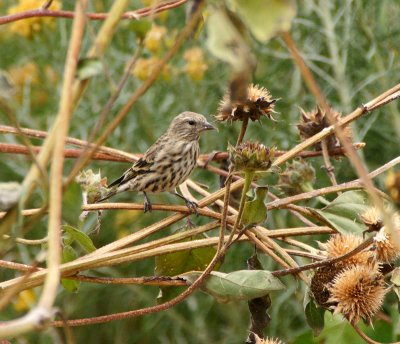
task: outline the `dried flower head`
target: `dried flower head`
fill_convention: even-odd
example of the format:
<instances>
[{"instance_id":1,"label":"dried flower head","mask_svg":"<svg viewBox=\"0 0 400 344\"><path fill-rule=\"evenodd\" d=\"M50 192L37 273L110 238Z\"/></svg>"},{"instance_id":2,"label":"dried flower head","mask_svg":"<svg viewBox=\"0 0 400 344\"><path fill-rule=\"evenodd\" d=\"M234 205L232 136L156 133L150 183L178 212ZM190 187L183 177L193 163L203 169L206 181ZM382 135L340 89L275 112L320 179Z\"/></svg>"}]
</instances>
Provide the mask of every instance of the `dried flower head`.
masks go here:
<instances>
[{"instance_id":1,"label":"dried flower head","mask_svg":"<svg viewBox=\"0 0 400 344\"><path fill-rule=\"evenodd\" d=\"M102 198L108 191L106 187L107 183L107 178L101 178L100 172L96 174L90 168L89 170L80 172L78 176L75 178L76 182L80 184L82 189L83 201L84 204L89 204L94 203L98 200Z\"/></svg>"},{"instance_id":2,"label":"dried flower head","mask_svg":"<svg viewBox=\"0 0 400 344\"><path fill-rule=\"evenodd\" d=\"M302 109L300 109L301 113L301 119L299 124L296 125L300 133L300 137L304 140L309 138L320 132L324 129L330 126L329 120L324 110L317 106L315 109L309 112L306 112ZM333 134L326 138L327 145L329 150L333 149L340 146L339 142L335 135ZM330 114L335 121L335 122L339 120L341 116L340 113L331 108L330 109ZM352 135L349 126L346 126L342 128L344 134L346 138L350 139ZM321 143L319 142L314 145L316 150L321 150Z\"/></svg>"},{"instance_id":3,"label":"dried flower head","mask_svg":"<svg viewBox=\"0 0 400 344\"><path fill-rule=\"evenodd\" d=\"M400 204L400 170L396 171L391 170L388 174L385 181L385 186L394 202Z\"/></svg>"},{"instance_id":4,"label":"dried flower head","mask_svg":"<svg viewBox=\"0 0 400 344\"><path fill-rule=\"evenodd\" d=\"M278 187L287 195L295 195L304 192L310 191L313 189L312 185L315 180L315 170L311 165L306 162L302 160L294 160L292 164L287 164L285 171L280 174L279 177Z\"/></svg>"},{"instance_id":5,"label":"dried flower head","mask_svg":"<svg viewBox=\"0 0 400 344\"><path fill-rule=\"evenodd\" d=\"M218 109L218 114L215 116L218 121L236 121L238 120L243 121L246 117L253 121L260 120L261 117L265 116L272 120L274 120L272 116L276 99L272 99L271 95L267 89L258 85L250 84L247 89L247 97L243 100L232 100L230 92L226 93L220 103Z\"/></svg>"},{"instance_id":6,"label":"dried flower head","mask_svg":"<svg viewBox=\"0 0 400 344\"><path fill-rule=\"evenodd\" d=\"M316 301L319 305L327 308L333 304L328 302L330 295L329 289L328 287L336 275L344 269L340 266L334 265L324 266L316 269L312 278L311 281L310 289L312 292Z\"/></svg>"},{"instance_id":7,"label":"dried flower head","mask_svg":"<svg viewBox=\"0 0 400 344\"><path fill-rule=\"evenodd\" d=\"M381 215L379 211L376 207L369 207L366 211L361 214L360 217L364 224L368 227L368 231L379 231L383 225L383 221Z\"/></svg>"},{"instance_id":8,"label":"dried flower head","mask_svg":"<svg viewBox=\"0 0 400 344\"><path fill-rule=\"evenodd\" d=\"M384 227L382 227L379 232L375 235L374 239L374 243L375 257L378 262L387 263L391 263L395 261L400 255L400 251L398 249L396 244L393 239L392 234L388 233ZM400 217L398 213L393 216L394 235L400 236Z\"/></svg>"},{"instance_id":9,"label":"dried flower head","mask_svg":"<svg viewBox=\"0 0 400 344\"><path fill-rule=\"evenodd\" d=\"M351 251L360 245L363 241L362 237L351 234L333 234L330 238L326 243L319 243L319 245L323 251L322 253L328 258L336 258L341 256ZM353 265L361 264L365 264L369 260L371 256L369 252L364 250L348 258L337 263L338 266L345 267Z\"/></svg>"},{"instance_id":10,"label":"dried flower head","mask_svg":"<svg viewBox=\"0 0 400 344\"><path fill-rule=\"evenodd\" d=\"M245 143L241 143L238 147L234 147L230 145L228 148L230 155L230 159L234 166L236 171L263 171L267 170L271 166L273 157L274 157L275 148L269 148L260 143L248 141Z\"/></svg>"},{"instance_id":11,"label":"dried flower head","mask_svg":"<svg viewBox=\"0 0 400 344\"><path fill-rule=\"evenodd\" d=\"M258 335L254 334L255 340L255 344L284 344L280 339L276 338L268 338L268 337L264 339L260 338Z\"/></svg>"},{"instance_id":12,"label":"dried flower head","mask_svg":"<svg viewBox=\"0 0 400 344\"><path fill-rule=\"evenodd\" d=\"M383 276L378 270L378 266L360 265L347 268L336 276L329 288L331 295L329 302L336 303L332 307L335 313L340 313L353 324L356 324L360 319L364 319L366 322L371 323L371 319L379 310L383 302L384 297L387 291L385 285Z\"/></svg>"}]
</instances>

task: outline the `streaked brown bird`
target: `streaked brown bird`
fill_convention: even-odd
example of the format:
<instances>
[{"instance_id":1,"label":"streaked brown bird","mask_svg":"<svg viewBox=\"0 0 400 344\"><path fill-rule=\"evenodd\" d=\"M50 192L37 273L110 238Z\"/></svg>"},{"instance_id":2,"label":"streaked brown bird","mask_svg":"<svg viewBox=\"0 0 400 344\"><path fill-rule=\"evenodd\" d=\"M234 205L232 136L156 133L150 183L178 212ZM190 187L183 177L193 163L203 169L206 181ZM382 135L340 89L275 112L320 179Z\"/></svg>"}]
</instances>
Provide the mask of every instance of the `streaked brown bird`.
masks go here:
<instances>
[{"instance_id":1,"label":"streaked brown bird","mask_svg":"<svg viewBox=\"0 0 400 344\"><path fill-rule=\"evenodd\" d=\"M143 192L145 200L144 203L144 212L151 211L152 207L146 192L156 193L169 191L185 200L186 204L192 211L196 212L197 204L187 199L176 192L175 188L177 187L187 179L195 167L199 153L199 137L202 132L208 130L215 129L215 127L209 123L203 115L188 111L180 114L173 119L168 129L144 154L140 159L119 178L109 185L109 193L98 202L105 200L120 192L127 191L134 191Z\"/></svg>"}]
</instances>

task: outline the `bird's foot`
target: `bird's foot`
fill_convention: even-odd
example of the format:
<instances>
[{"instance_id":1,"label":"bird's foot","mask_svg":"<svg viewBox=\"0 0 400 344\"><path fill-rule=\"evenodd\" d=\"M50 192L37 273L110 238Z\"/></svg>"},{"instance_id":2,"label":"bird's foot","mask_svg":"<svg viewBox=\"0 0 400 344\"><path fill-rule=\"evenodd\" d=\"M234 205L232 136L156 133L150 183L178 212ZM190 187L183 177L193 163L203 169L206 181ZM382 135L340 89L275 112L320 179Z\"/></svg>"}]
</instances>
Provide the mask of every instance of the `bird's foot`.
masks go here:
<instances>
[{"instance_id":1,"label":"bird's foot","mask_svg":"<svg viewBox=\"0 0 400 344\"><path fill-rule=\"evenodd\" d=\"M146 193L144 193L144 213L149 212L153 211L152 210L152 205Z\"/></svg>"},{"instance_id":2,"label":"bird's foot","mask_svg":"<svg viewBox=\"0 0 400 344\"><path fill-rule=\"evenodd\" d=\"M192 229L196 227L196 226L191 220L189 215L186 219L187 223L186 228Z\"/></svg>"},{"instance_id":3,"label":"bird's foot","mask_svg":"<svg viewBox=\"0 0 400 344\"><path fill-rule=\"evenodd\" d=\"M199 215L198 210L198 204L196 202L187 199L185 200L186 204L186 205L189 209L192 214L194 214Z\"/></svg>"}]
</instances>

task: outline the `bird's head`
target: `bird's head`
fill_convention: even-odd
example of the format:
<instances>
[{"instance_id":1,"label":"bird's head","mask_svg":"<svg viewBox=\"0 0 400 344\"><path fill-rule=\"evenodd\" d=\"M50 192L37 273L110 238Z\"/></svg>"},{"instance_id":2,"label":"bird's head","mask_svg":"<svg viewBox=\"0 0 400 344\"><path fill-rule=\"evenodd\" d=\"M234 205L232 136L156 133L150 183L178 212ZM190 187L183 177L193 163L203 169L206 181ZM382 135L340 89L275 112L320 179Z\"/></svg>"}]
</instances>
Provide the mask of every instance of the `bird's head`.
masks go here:
<instances>
[{"instance_id":1,"label":"bird's head","mask_svg":"<svg viewBox=\"0 0 400 344\"><path fill-rule=\"evenodd\" d=\"M216 129L214 126L207 122L206 118L203 115L192 112L183 112L174 118L168 130L169 133L173 135L178 140L183 140L188 141L197 140L199 137L201 132L208 130Z\"/></svg>"}]
</instances>

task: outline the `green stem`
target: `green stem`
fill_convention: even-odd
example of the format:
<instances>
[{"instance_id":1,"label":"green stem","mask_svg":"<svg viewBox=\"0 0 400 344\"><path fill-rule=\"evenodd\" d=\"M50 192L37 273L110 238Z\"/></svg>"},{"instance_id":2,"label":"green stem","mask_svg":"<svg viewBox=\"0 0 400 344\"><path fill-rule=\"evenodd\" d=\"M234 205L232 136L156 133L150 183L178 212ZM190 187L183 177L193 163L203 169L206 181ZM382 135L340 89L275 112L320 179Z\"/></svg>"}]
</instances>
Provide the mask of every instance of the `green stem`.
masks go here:
<instances>
[{"instance_id":1,"label":"green stem","mask_svg":"<svg viewBox=\"0 0 400 344\"><path fill-rule=\"evenodd\" d=\"M246 200L246 195L250 187L254 177L255 173L254 171L246 171L245 174L245 179L242 191L240 203L237 216L235 223L228 240L225 245L229 246L237 230L237 229L241 224L243 212Z\"/></svg>"}]
</instances>

